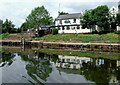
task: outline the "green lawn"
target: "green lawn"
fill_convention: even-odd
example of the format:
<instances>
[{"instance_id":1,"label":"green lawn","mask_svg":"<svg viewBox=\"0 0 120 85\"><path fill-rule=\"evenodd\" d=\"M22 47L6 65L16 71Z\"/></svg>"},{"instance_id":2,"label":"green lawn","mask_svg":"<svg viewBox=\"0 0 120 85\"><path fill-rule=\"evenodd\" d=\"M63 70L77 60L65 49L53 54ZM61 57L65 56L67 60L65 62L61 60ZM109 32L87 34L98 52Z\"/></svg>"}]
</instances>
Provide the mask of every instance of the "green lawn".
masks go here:
<instances>
[{"instance_id":1,"label":"green lawn","mask_svg":"<svg viewBox=\"0 0 120 85\"><path fill-rule=\"evenodd\" d=\"M106 53L92 52L87 52L89 51L84 52L80 51L74 51L60 50L54 50L42 49L38 49L40 50L36 50L36 51L44 53L51 55L55 54L56 55L63 55L74 56L85 57L98 58L102 58L114 60L120 60L120 59L119 55L118 57L119 53Z\"/></svg>"},{"instance_id":2,"label":"green lawn","mask_svg":"<svg viewBox=\"0 0 120 85\"><path fill-rule=\"evenodd\" d=\"M59 34L55 35L49 34L42 37L38 37L33 39L33 40L37 40L50 41L70 41L73 42L71 41L76 42L87 42L85 43L90 42L107 42L118 43L119 41L118 36L119 38L119 34L111 33L107 33L109 34L101 34L103 35L95 34Z\"/></svg>"}]
</instances>

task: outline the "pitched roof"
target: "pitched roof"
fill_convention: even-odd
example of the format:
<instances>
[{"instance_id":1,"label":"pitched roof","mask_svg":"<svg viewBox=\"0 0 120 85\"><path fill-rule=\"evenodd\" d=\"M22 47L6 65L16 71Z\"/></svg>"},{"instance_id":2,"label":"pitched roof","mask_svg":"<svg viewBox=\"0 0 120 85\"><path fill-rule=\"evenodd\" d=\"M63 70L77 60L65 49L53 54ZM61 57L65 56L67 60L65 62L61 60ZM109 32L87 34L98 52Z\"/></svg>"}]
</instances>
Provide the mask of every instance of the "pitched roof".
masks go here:
<instances>
[{"instance_id":1,"label":"pitched roof","mask_svg":"<svg viewBox=\"0 0 120 85\"><path fill-rule=\"evenodd\" d=\"M63 19L67 19L80 18L81 17L81 13L76 13L72 14L60 15L56 18L58 20Z\"/></svg>"}]
</instances>

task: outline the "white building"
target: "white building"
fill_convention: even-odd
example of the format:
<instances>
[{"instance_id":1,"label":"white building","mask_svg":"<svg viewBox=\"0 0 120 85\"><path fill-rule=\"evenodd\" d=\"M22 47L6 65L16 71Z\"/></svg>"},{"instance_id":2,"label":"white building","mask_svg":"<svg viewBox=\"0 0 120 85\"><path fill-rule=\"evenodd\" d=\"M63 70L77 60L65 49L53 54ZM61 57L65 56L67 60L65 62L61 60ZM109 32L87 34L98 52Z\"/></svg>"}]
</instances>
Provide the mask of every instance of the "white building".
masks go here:
<instances>
[{"instance_id":1,"label":"white building","mask_svg":"<svg viewBox=\"0 0 120 85\"><path fill-rule=\"evenodd\" d=\"M112 16L116 17L118 12L118 8L117 8L113 6L112 6L109 11L110 11L111 15Z\"/></svg>"},{"instance_id":2,"label":"white building","mask_svg":"<svg viewBox=\"0 0 120 85\"><path fill-rule=\"evenodd\" d=\"M55 27L56 25L58 28L58 33L89 33L90 31L90 29L85 28L84 30L80 24L80 18L82 14L83 13L75 13L73 14L59 15L56 19Z\"/></svg>"},{"instance_id":3,"label":"white building","mask_svg":"<svg viewBox=\"0 0 120 85\"><path fill-rule=\"evenodd\" d=\"M87 63L91 61L91 58L84 57L72 56L66 56L60 55L58 56L59 60L59 61L56 62L56 67L64 68L75 69L80 69L82 67L82 63Z\"/></svg>"},{"instance_id":4,"label":"white building","mask_svg":"<svg viewBox=\"0 0 120 85\"><path fill-rule=\"evenodd\" d=\"M83 16L83 12L79 13L69 14L63 15L59 15L56 19L55 25L58 29L58 33L89 33L96 30L97 31L99 32L100 30L98 26L96 25L92 30L87 28L83 29L81 23L80 22L80 18L82 14ZM111 17L112 16L116 17L118 12L118 8L117 8L113 6L114 7L111 7L109 11L111 13ZM118 26L117 29L118 30L119 30Z\"/></svg>"}]
</instances>

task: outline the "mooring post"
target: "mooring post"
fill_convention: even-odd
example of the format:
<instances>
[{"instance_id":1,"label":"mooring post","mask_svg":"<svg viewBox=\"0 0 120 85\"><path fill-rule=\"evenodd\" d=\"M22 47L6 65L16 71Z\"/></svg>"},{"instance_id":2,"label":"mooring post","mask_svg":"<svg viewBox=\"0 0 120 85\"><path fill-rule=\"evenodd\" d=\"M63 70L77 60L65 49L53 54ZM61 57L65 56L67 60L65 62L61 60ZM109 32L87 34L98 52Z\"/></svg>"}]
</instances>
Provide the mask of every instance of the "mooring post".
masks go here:
<instances>
[{"instance_id":1,"label":"mooring post","mask_svg":"<svg viewBox=\"0 0 120 85\"><path fill-rule=\"evenodd\" d=\"M22 38L21 40L21 44L24 45L25 45L25 38Z\"/></svg>"}]
</instances>

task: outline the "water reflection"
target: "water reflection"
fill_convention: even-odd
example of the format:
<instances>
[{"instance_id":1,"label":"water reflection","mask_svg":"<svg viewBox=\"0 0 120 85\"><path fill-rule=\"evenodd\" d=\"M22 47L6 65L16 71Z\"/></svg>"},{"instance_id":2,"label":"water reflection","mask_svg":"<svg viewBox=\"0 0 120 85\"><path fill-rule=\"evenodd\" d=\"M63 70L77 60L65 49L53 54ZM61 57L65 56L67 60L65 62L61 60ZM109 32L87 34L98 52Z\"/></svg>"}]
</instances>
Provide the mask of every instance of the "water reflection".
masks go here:
<instances>
[{"instance_id":1,"label":"water reflection","mask_svg":"<svg viewBox=\"0 0 120 85\"><path fill-rule=\"evenodd\" d=\"M100 83L110 83L108 82L113 83L120 83L120 60L110 60L106 59L92 58L83 57L71 56L65 56L59 55L59 60L56 64L56 66L58 69L58 70L68 73L74 73L82 75L88 80L94 81L95 82L99 84ZM78 69L80 70L77 70Z\"/></svg>"},{"instance_id":2,"label":"water reflection","mask_svg":"<svg viewBox=\"0 0 120 85\"><path fill-rule=\"evenodd\" d=\"M87 81L95 82L96 84L103 83L120 83L120 60L112 60L106 59L92 58L86 57L70 56L56 55L52 55L44 53L34 51L31 55L31 53L27 54L23 53L25 54L19 52L17 55L20 56L22 62L25 62L25 69L27 73L27 75L23 75L22 77L26 79L28 82L33 83L34 83L33 81L34 79L35 83L40 83L40 84L48 82L46 83L49 83L53 78L52 82L56 82L55 81L53 77L54 77L61 80L61 83L64 83L65 81L61 79L65 79L67 77L65 76L70 76L73 78L74 78L75 75L76 79L79 78L82 76L81 80L87 83L89 82ZM16 57L15 53L7 52L9 51L6 51L2 52L2 62L0 62L1 68L3 68L6 66L10 66L15 62L14 57ZM69 79L71 82L73 81L75 80L71 79L73 80L71 81L70 78L70 77L68 77L68 81ZM64 76L60 75L63 74L64 74ZM77 80L79 82L80 79ZM20 64L18 65L23 65L21 64ZM71 74L73 75L68 75ZM76 76L81 76L79 77ZM55 70L56 69L58 70Z\"/></svg>"},{"instance_id":3,"label":"water reflection","mask_svg":"<svg viewBox=\"0 0 120 85\"><path fill-rule=\"evenodd\" d=\"M5 51L4 51L0 54L2 54L2 57L0 59L0 67L2 67L6 65L6 66L10 66L13 62L15 55L15 54Z\"/></svg>"}]
</instances>

